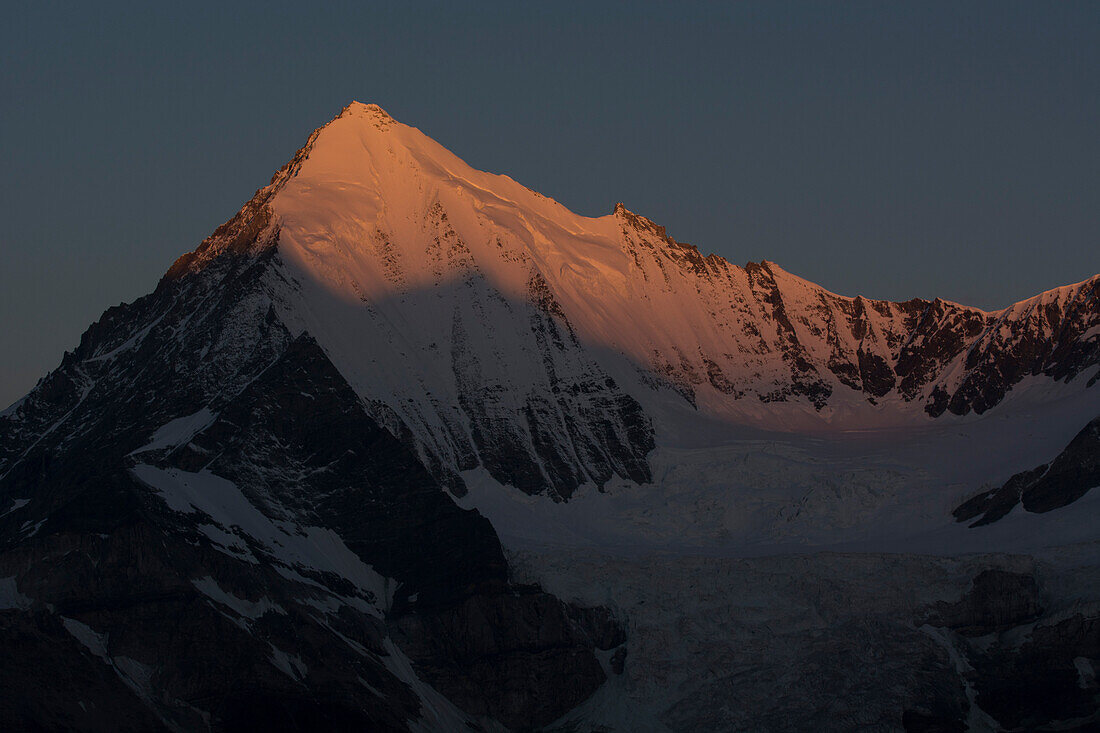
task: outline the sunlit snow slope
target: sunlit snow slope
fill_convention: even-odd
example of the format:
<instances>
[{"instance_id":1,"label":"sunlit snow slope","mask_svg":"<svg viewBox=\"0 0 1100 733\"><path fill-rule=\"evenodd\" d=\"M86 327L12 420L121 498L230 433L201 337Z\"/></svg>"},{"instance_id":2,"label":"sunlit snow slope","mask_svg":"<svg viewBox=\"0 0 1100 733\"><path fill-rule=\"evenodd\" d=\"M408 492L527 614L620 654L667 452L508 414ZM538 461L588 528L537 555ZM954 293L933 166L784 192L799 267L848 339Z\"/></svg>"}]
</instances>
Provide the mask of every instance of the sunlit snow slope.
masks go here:
<instances>
[{"instance_id":1,"label":"sunlit snow slope","mask_svg":"<svg viewBox=\"0 0 1100 733\"><path fill-rule=\"evenodd\" d=\"M278 280L270 286L280 318L293 330L312 333L358 392L394 432L407 432L430 467L462 492L456 473L483 465L499 482L564 498L586 483L601 486L614 477L642 483L652 479L647 457L654 443L674 442L687 423L704 416L728 424L786 432L928 425L936 416L985 414L1007 398L1027 401L1024 387L1068 382L1061 394L1076 394L1094 380L1100 345L1100 292L1096 276L991 313L936 299L898 303L837 296L768 262L739 267L669 238L662 228L618 205L607 217L585 218L507 178L475 170L416 129L399 123L375 105L354 103L314 135L292 163L237 217L246 247L278 246ZM243 246L240 234L213 238L175 269L196 269L226 248Z\"/></svg>"},{"instance_id":2,"label":"sunlit snow slope","mask_svg":"<svg viewBox=\"0 0 1100 733\"><path fill-rule=\"evenodd\" d=\"M431 472L461 497L468 483L513 487L560 502L582 487L670 485L669 465L702 460L726 491L724 458L680 455L765 433L787 440L889 428L897 444L914 430L933 435L937 448L898 470L942 468L944 455L978 454L967 476L952 470L928 479L939 492L932 513L946 519L954 500L1046 459L1100 410L1100 390L1094 389L1100 355L1100 277L1056 289L991 314L938 299L898 303L837 296L766 261L739 267L670 238L661 227L619 205L606 217L586 218L506 177L475 170L415 128L398 123L377 106L354 103L310 137L305 147L232 220L169 271L169 280L199 273L227 256L256 256L260 295L248 308L295 334L311 334L381 423L415 448ZM785 517L806 494L792 489L775 510ZM1020 444L1004 456L989 453L1001 435ZM966 445L945 439L958 423L976 442ZM877 506L894 500L881 486L872 501ZM1042 438L1028 440L1046 414ZM1046 405L1069 400L1070 406L1047 411ZM759 501L762 486L743 486ZM702 475L690 474L690 484L708 483ZM724 528L736 533L742 519Z\"/></svg>"}]
</instances>

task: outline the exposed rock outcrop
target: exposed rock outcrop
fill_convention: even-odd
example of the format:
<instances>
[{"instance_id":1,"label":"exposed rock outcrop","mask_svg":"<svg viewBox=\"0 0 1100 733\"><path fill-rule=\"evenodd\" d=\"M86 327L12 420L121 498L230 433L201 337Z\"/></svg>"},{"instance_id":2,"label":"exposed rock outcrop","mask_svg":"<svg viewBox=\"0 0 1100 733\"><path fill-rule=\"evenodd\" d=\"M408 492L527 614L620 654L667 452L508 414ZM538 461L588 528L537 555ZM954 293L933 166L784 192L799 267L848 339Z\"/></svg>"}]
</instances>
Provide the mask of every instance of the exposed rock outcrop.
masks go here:
<instances>
[{"instance_id":1,"label":"exposed rock outcrop","mask_svg":"<svg viewBox=\"0 0 1100 733\"><path fill-rule=\"evenodd\" d=\"M1000 488L977 495L956 508L953 513L957 521L964 522L980 516L970 527L977 527L993 523L1005 516L1020 503L1027 512L1041 513L1067 506L1084 496L1090 489L1100 486L1100 418L1096 418L1083 428L1052 462L1014 475Z\"/></svg>"}]
</instances>

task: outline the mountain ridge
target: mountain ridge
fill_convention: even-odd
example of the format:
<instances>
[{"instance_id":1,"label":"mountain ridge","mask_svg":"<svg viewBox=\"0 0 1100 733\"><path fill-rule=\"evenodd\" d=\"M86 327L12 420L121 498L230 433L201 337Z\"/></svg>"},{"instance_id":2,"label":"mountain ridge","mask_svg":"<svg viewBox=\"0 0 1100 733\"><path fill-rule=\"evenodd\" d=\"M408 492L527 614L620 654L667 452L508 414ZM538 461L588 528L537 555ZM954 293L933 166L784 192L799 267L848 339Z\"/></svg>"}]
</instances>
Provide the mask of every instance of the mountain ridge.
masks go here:
<instances>
[{"instance_id":1,"label":"mountain ridge","mask_svg":"<svg viewBox=\"0 0 1100 733\"><path fill-rule=\"evenodd\" d=\"M554 725L646 729L837 728L862 720L889 728L957 729L988 711L1028 726L1099 715L1077 658L1095 658L1094 595L1023 555L990 560L990 553L1095 541L1094 428L1057 453L1100 409L1100 296L1097 276L990 313L937 299L894 302L836 295L768 261L737 266L671 238L663 227L619 205L606 217L585 218L505 177L475 171L429 138L371 106L353 104L322 129L225 224L170 267L151 294L106 311L32 391L0 416L0 622L13 654L0 667L13 693L0 699L0 719L26 727L147 728L363 727L382 730L527 730ZM1030 495L994 485L1053 456L1058 476L1074 479L1035 515ZM1030 710L998 693L1039 684L1073 704ZM972 529L953 523L950 509L982 490L961 512L1007 510L996 523ZM1022 648L1012 641L1042 622L1044 627ZM1010 634L972 644L958 634ZM1047 577L1058 593L1040 598Z\"/></svg>"},{"instance_id":2,"label":"mountain ridge","mask_svg":"<svg viewBox=\"0 0 1100 733\"><path fill-rule=\"evenodd\" d=\"M391 125L399 125L412 131L438 147L442 147L418 129L399 122L376 103L365 103L353 100L331 120L313 131L305 143L288 162L273 175L269 184L257 190L247 204L193 251L179 256L168 272L178 271L180 266L200 255L210 241L217 239L230 225L248 222L257 209L277 192L288 179L294 176L308 155L316 138L327 128L338 120L358 114L380 122L375 128L383 132ZM470 170L518 186L535 198L548 201L577 218L596 221L622 215L642 228L649 228L662 239L677 247L695 251L703 261L713 259L741 269L754 265L778 267L788 274L810 282L803 276L795 275L778 263L765 258L759 262L748 261L745 265L738 265L726 257L716 253L704 253L697 246L676 240L667 234L666 228L645 216L629 209L624 202L617 202L608 214L592 217L576 214L549 196L523 186L506 174L497 174L478 171L461 161ZM903 300L874 298L860 294L848 296L812 283L826 294L844 299L899 303L915 301L938 302L989 315L1001 314L1022 303L1066 289L1074 289L1098 278L1099 274L1079 281L1052 287L1001 308L986 309L938 296L930 299L918 296Z\"/></svg>"},{"instance_id":3,"label":"mountain ridge","mask_svg":"<svg viewBox=\"0 0 1100 733\"><path fill-rule=\"evenodd\" d=\"M663 227L619 204L605 217L584 217L504 176L477 171L415 128L399 123L378 106L354 103L309 136L305 145L226 223L168 269L157 290L239 257L254 264L256 307L293 335L311 333L381 422L411 443L436 477L462 493L461 472L486 463L503 482L566 499L580 485L612 478L648 481L647 456L663 426L651 417L671 394L688 410L738 424L788 431L922 424L930 417L980 415L996 406L1030 377L1068 382L1100 362L1100 275L1043 293L991 313L937 298L895 302L837 295L766 260L741 267L672 238ZM95 360L128 343L129 335L88 355Z\"/></svg>"}]
</instances>

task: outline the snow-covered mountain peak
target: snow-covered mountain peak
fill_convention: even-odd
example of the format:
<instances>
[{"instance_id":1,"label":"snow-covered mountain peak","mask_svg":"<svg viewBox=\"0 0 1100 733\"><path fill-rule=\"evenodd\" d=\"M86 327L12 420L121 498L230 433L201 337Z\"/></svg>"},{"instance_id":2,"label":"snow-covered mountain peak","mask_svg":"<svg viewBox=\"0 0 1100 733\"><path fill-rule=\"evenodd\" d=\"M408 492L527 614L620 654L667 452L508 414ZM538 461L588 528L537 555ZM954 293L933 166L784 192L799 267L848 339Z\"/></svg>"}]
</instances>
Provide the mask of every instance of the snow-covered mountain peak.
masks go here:
<instances>
[{"instance_id":1,"label":"snow-covered mountain peak","mask_svg":"<svg viewBox=\"0 0 1100 733\"><path fill-rule=\"evenodd\" d=\"M290 199L298 198L318 200L322 193L324 200L356 205L356 199L384 199L390 211L431 208L440 196L446 198L453 193L464 197L465 204L482 210L503 208L518 209L532 216L551 219L573 230L587 228L592 220L573 213L552 199L520 185L510 177L477 170L418 129L397 121L376 105L353 102L340 115L314 133L307 146L301 168L279 197L286 217L301 208Z\"/></svg>"},{"instance_id":2,"label":"snow-covered mountain peak","mask_svg":"<svg viewBox=\"0 0 1100 733\"><path fill-rule=\"evenodd\" d=\"M380 117L392 120L393 118L379 105L375 103L363 103L353 99L349 104L344 107L340 116L349 115L363 115Z\"/></svg>"},{"instance_id":3,"label":"snow-covered mountain peak","mask_svg":"<svg viewBox=\"0 0 1100 733\"><path fill-rule=\"evenodd\" d=\"M426 464L456 473L481 462L503 481L532 490L550 486L563 497L587 480L646 475L647 416L679 414L675 420L653 419L674 436L680 424L701 414L721 421L785 431L925 425L931 415L984 413L1040 377L1087 383L1100 356L1100 295L1092 280L1052 291L993 314L938 299L893 302L837 295L766 260L738 267L669 236L664 227L618 203L610 215L587 218L505 176L479 171L419 130L394 120L377 105L354 103L310 137L303 149L230 221L172 271L193 272L222 253L277 252L278 284L270 285L274 314L293 333L313 336L356 391L394 432L408 431ZM524 453L522 471L498 465Z\"/></svg>"},{"instance_id":4,"label":"snow-covered mountain peak","mask_svg":"<svg viewBox=\"0 0 1100 733\"><path fill-rule=\"evenodd\" d=\"M1066 692L1082 693L1095 630L1073 620L1081 644L1035 621L1039 586L1027 575L963 576L958 560L927 567L911 590L896 552L987 552L1095 543L1096 457L1100 404L1100 277L1055 289L991 314L938 299L897 302L839 296L766 260L738 267L670 237L663 227L618 203L606 217L586 218L504 176L484 173L375 105L352 103L323 128L228 222L175 264L152 294L107 311L34 391L0 416L0 610L19 651L8 669L45 670L7 697L70 705L38 727L68 728L100 709L104 728L157 729L142 718L120 719L99 675L135 693L173 728L271 727L290 719L381 730L535 729L600 727L583 716L633 705L623 690L672 703L658 725L615 725L615 729L746 729L784 719L797 728L843 728L854 720L888 720L867 694L866 659L948 667L940 689L987 703L975 686L1013 640L1044 636L1058 661L1019 689L1043 689L1048 670ZM836 716L729 718L697 700L739 698L754 710L773 700L777 679L801 698L842 700ZM700 668L718 669L737 656L763 681L745 696L724 677L708 688L668 663L685 649L715 649ZM813 549L890 553L878 586L867 586L868 558L829 554L816 581L803 583ZM819 660L840 650L850 663L836 677L857 682L847 699L821 687ZM1013 609L1026 601L1010 632L999 621L969 642L971 609ZM791 563L731 564L715 556L800 552ZM868 616L845 616L853 590L889 601ZM904 679L894 663L877 688L892 706ZM928 710L930 670L922 666L908 697ZM613 673L618 678L576 717L562 718ZM683 636L685 606L691 634L725 618L712 638ZM1039 525L1023 514L1058 509L1082 502ZM248 679L246 694L226 698L226 679ZM952 523L954 518L1005 523L974 531ZM893 727L926 722L894 706ZM1031 640L1017 650L1029 666L1039 659ZM808 596L812 603L792 616L789 598ZM576 601L567 605L538 589L543 584ZM165 635L147 633L160 617L171 620ZM684 564L664 565L656 556L692 556ZM1066 576L1051 576L1045 587L1071 588ZM47 675L59 681L44 692L30 689ZM679 711L701 709L690 726Z\"/></svg>"},{"instance_id":5,"label":"snow-covered mountain peak","mask_svg":"<svg viewBox=\"0 0 1100 733\"><path fill-rule=\"evenodd\" d=\"M333 121L341 119L350 119L355 120L369 128L382 132L387 131L398 122L379 105L374 103L364 103L353 101L342 109L340 113Z\"/></svg>"}]
</instances>

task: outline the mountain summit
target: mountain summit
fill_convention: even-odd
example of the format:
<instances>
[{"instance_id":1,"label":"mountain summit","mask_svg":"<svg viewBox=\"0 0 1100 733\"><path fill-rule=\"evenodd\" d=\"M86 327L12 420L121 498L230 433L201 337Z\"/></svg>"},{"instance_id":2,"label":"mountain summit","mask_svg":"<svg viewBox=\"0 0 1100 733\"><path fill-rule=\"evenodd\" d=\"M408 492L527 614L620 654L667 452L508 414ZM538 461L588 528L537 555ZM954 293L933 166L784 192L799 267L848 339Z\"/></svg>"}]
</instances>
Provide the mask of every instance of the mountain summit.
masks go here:
<instances>
[{"instance_id":1,"label":"mountain summit","mask_svg":"<svg viewBox=\"0 0 1100 733\"><path fill-rule=\"evenodd\" d=\"M195 273L221 253L278 250L271 269L282 284L266 286L275 314L291 333L310 333L384 424L409 435L435 474L457 487L456 473L483 464L505 484L566 497L586 481L601 485L611 477L647 481L645 456L652 446L649 406L670 390L690 410L732 423L785 431L918 425L934 417L987 412L1030 377L1069 382L1100 361L1098 277L990 313L937 299L897 303L835 295L766 261L740 267L671 238L664 228L618 204L610 216L586 218L504 176L477 171L419 131L394 120L378 106L353 103L310 137L306 145L239 214L170 271Z\"/></svg>"},{"instance_id":2,"label":"mountain summit","mask_svg":"<svg viewBox=\"0 0 1100 733\"><path fill-rule=\"evenodd\" d=\"M1057 535L1067 543L1097 540L1087 509L1100 398L1100 275L990 313L938 299L893 302L838 296L767 261L737 266L672 238L664 228L618 203L610 215L589 219L503 176L481 172L376 106L352 103L323 128L232 219L172 265L152 294L105 312L29 395L0 415L0 609L15 668L0 680L19 691L0 712L27 728L240 729L316 725L386 730L531 729L573 714L629 729L760 728L698 685L778 679L776 649L759 650L753 674L718 675L742 662L725 658L684 672L681 650L665 650L668 599L703 588L719 588L747 566L691 565L637 579L648 557L741 557L821 550L919 554L1027 551ZM1088 627L1069 624L1028 663L1009 662L1023 647L974 646L975 681L958 677L955 628L994 633L974 608L998 607L997 629L1032 627L1042 612L1035 579L1017 568L971 577L913 560L930 605L882 608L871 638L862 617L837 616L837 564L815 569L822 607L763 630L750 627L760 615L755 579L739 597L749 646L783 632L859 681L872 720L926 719L953 730L980 686L1048 669L1066 697L1081 696L1073 660L1087 657ZM868 637L890 647L899 667L863 681L882 654L859 647ZM824 648L814 624L839 617L843 655ZM801 728L844 726L813 707ZM699 641L696 654L726 654L723 646ZM763 569L759 587L775 589L778 573ZM700 611L691 628L717 623Z\"/></svg>"}]
</instances>

